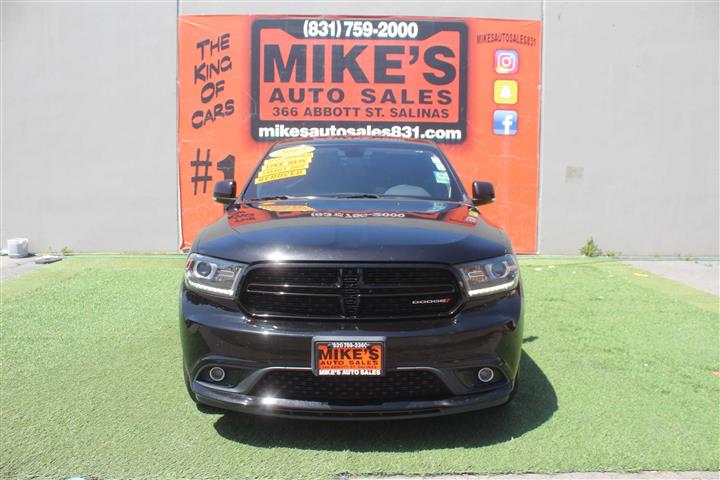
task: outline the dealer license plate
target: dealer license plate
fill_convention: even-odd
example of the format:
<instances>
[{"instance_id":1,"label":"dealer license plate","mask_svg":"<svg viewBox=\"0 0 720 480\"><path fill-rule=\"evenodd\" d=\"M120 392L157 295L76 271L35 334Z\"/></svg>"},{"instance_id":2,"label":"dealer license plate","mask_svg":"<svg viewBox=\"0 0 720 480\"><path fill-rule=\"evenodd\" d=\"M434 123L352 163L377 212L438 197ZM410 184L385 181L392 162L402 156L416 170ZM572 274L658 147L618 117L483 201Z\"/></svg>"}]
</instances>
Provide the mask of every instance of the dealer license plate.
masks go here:
<instances>
[{"instance_id":1,"label":"dealer license plate","mask_svg":"<svg viewBox=\"0 0 720 480\"><path fill-rule=\"evenodd\" d=\"M313 339L312 362L313 372L319 376L380 376L384 374L384 338L375 337L371 338L331 339L317 337Z\"/></svg>"}]
</instances>

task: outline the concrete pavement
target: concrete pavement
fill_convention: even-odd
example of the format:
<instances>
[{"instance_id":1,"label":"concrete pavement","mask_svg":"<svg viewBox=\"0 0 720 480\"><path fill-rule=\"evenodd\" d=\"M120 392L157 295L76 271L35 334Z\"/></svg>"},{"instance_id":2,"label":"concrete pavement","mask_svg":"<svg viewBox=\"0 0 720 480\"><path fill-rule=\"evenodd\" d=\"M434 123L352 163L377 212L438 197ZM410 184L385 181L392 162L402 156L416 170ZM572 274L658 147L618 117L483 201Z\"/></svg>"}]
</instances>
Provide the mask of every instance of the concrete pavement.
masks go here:
<instances>
[{"instance_id":1,"label":"concrete pavement","mask_svg":"<svg viewBox=\"0 0 720 480\"><path fill-rule=\"evenodd\" d=\"M687 261L679 260L669 260L659 259L657 260L640 260L624 261L623 263L659 276L680 282L686 285L715 295L720 297L720 262L717 260L691 260Z\"/></svg>"},{"instance_id":2,"label":"concrete pavement","mask_svg":"<svg viewBox=\"0 0 720 480\"><path fill-rule=\"evenodd\" d=\"M8 256L0 256L0 280L4 280L36 269L41 266L34 263L34 262L37 257L11 258Z\"/></svg>"},{"instance_id":3,"label":"concrete pavement","mask_svg":"<svg viewBox=\"0 0 720 480\"><path fill-rule=\"evenodd\" d=\"M34 263L43 256L36 256L38 255L21 258L11 258L8 256L0 256L0 281L17 276L18 275L29 272L42 267L43 264Z\"/></svg>"}]
</instances>

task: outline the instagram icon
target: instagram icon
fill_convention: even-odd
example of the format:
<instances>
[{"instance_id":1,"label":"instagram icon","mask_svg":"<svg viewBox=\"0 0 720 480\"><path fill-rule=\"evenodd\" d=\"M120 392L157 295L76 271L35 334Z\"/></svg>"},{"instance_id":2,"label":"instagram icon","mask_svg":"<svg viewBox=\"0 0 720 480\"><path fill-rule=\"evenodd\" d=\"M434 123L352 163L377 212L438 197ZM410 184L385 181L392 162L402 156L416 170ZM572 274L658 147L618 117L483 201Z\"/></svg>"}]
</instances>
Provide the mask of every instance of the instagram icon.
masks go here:
<instances>
[{"instance_id":1,"label":"instagram icon","mask_svg":"<svg viewBox=\"0 0 720 480\"><path fill-rule=\"evenodd\" d=\"M497 50L495 53L495 69L497 73L504 74L512 74L518 72L518 52L514 50Z\"/></svg>"}]
</instances>

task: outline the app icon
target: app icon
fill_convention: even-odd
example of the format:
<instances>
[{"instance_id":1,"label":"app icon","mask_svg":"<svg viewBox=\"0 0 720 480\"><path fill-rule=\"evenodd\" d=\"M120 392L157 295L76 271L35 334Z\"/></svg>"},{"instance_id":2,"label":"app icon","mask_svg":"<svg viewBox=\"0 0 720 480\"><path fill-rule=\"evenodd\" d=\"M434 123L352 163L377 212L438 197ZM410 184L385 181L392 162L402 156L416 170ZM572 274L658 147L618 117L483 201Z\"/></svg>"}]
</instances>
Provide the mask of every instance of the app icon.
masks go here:
<instances>
[{"instance_id":1,"label":"app icon","mask_svg":"<svg viewBox=\"0 0 720 480\"><path fill-rule=\"evenodd\" d=\"M518 100L518 85L516 80L496 80L494 84L494 101L498 104L515 104Z\"/></svg>"},{"instance_id":2,"label":"app icon","mask_svg":"<svg viewBox=\"0 0 720 480\"><path fill-rule=\"evenodd\" d=\"M497 50L495 53L495 71L500 74L512 74L518 72L518 52L514 50Z\"/></svg>"},{"instance_id":3,"label":"app icon","mask_svg":"<svg viewBox=\"0 0 720 480\"><path fill-rule=\"evenodd\" d=\"M515 135L517 132L517 112L510 110L495 110L493 117L493 133L497 135Z\"/></svg>"}]
</instances>

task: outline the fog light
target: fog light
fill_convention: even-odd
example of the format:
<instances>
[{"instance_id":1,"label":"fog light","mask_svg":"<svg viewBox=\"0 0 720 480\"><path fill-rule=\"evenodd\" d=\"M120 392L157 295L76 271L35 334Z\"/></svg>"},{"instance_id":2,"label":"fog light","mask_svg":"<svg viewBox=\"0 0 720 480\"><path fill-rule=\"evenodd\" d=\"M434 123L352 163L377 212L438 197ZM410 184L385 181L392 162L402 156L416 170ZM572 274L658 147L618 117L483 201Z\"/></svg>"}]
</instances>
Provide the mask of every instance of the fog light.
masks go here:
<instances>
[{"instance_id":1,"label":"fog light","mask_svg":"<svg viewBox=\"0 0 720 480\"><path fill-rule=\"evenodd\" d=\"M477 376L480 381L484 383L488 383L492 381L495 375L493 369L486 367L484 367L478 370Z\"/></svg>"},{"instance_id":2,"label":"fog light","mask_svg":"<svg viewBox=\"0 0 720 480\"><path fill-rule=\"evenodd\" d=\"M225 373L224 369L223 369L219 367L212 367L209 372L209 375L210 379L216 382L220 382L224 379L226 374Z\"/></svg>"}]
</instances>

